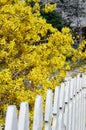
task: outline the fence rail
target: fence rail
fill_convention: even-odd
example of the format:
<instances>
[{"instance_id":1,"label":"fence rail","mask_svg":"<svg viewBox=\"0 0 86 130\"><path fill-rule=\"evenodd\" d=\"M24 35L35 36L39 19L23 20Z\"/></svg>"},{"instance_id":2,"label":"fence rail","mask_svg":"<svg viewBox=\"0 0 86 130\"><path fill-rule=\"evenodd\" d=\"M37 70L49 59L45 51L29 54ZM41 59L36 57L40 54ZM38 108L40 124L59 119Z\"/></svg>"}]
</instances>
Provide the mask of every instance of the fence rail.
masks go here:
<instances>
[{"instance_id":1,"label":"fence rail","mask_svg":"<svg viewBox=\"0 0 86 130\"><path fill-rule=\"evenodd\" d=\"M60 87L56 86L54 94L51 89L47 91L45 107L45 111L43 114L42 107L42 97L38 95L36 98L35 103L34 110L34 114L33 125L32 130L42 130L44 127L44 130L85 130L86 118L86 73L85 75L83 72L82 77L80 73L76 76L72 78L73 77L67 77L65 82L61 84L61 86ZM13 105L8 106L7 111L5 125L5 130L29 130L30 128L29 129L30 122L28 114L29 112L29 106L27 102L22 102L20 106L20 110L19 117L17 116L16 107L17 106Z\"/></svg>"}]
</instances>

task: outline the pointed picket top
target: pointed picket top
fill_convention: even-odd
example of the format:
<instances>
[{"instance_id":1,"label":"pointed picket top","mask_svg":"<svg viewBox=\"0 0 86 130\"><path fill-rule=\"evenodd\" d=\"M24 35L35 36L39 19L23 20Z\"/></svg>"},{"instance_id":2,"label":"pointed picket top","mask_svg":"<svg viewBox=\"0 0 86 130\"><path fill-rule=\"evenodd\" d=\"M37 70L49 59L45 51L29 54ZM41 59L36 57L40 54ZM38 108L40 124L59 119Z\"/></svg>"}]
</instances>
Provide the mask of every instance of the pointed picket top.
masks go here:
<instances>
[{"instance_id":1,"label":"pointed picket top","mask_svg":"<svg viewBox=\"0 0 86 130\"><path fill-rule=\"evenodd\" d=\"M84 86L86 89L86 72L84 75Z\"/></svg>"},{"instance_id":2,"label":"pointed picket top","mask_svg":"<svg viewBox=\"0 0 86 130\"><path fill-rule=\"evenodd\" d=\"M77 90L77 94L80 90L80 73L79 73L76 78L77 78L77 82L76 86Z\"/></svg>"},{"instance_id":3,"label":"pointed picket top","mask_svg":"<svg viewBox=\"0 0 86 130\"><path fill-rule=\"evenodd\" d=\"M64 100L65 92L64 94L65 90L65 85L66 84L62 83L60 89L59 102L59 107L61 110L64 106Z\"/></svg>"},{"instance_id":4,"label":"pointed picket top","mask_svg":"<svg viewBox=\"0 0 86 130\"><path fill-rule=\"evenodd\" d=\"M29 119L28 115L29 111L28 103L26 102L22 102L20 106L19 120L18 125L18 130L29 130Z\"/></svg>"},{"instance_id":5,"label":"pointed picket top","mask_svg":"<svg viewBox=\"0 0 86 130\"><path fill-rule=\"evenodd\" d=\"M79 80L79 90L81 91L84 83L83 80L83 74L81 74Z\"/></svg>"},{"instance_id":6,"label":"pointed picket top","mask_svg":"<svg viewBox=\"0 0 86 130\"><path fill-rule=\"evenodd\" d=\"M17 124L18 126L17 122L17 118L16 107L15 105L9 105L7 109L6 117L5 126L5 130L17 130Z\"/></svg>"},{"instance_id":7,"label":"pointed picket top","mask_svg":"<svg viewBox=\"0 0 86 130\"><path fill-rule=\"evenodd\" d=\"M77 82L76 75L73 79L73 94L75 97L76 93L76 88L77 90L76 86Z\"/></svg>"},{"instance_id":8,"label":"pointed picket top","mask_svg":"<svg viewBox=\"0 0 86 130\"><path fill-rule=\"evenodd\" d=\"M71 78L70 83L70 87L69 85L70 89L70 98L72 101L73 95L73 80L75 79Z\"/></svg>"},{"instance_id":9,"label":"pointed picket top","mask_svg":"<svg viewBox=\"0 0 86 130\"><path fill-rule=\"evenodd\" d=\"M82 83L81 83L83 88L86 88L86 73L83 73L82 77L81 80L82 78Z\"/></svg>"},{"instance_id":10,"label":"pointed picket top","mask_svg":"<svg viewBox=\"0 0 86 130\"><path fill-rule=\"evenodd\" d=\"M65 99L64 100L66 105L69 101L69 93L70 85L69 87L70 81L66 81L68 82L65 82Z\"/></svg>"},{"instance_id":11,"label":"pointed picket top","mask_svg":"<svg viewBox=\"0 0 86 130\"><path fill-rule=\"evenodd\" d=\"M38 95L36 98L35 102L34 115L33 126L33 130L42 130L42 125L43 119L42 106L42 97Z\"/></svg>"}]
</instances>

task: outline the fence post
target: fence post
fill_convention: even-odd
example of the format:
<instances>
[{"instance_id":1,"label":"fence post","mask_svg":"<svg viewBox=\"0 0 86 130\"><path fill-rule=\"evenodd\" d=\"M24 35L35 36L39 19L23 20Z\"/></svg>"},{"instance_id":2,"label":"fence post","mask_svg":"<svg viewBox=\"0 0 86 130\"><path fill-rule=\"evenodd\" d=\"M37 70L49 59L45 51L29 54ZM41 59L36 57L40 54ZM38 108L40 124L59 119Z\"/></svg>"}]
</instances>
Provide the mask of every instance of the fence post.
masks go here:
<instances>
[{"instance_id":1,"label":"fence post","mask_svg":"<svg viewBox=\"0 0 86 130\"><path fill-rule=\"evenodd\" d=\"M42 100L41 96L37 96L35 102L34 115L33 126L33 130L42 130L42 125L43 119L42 106Z\"/></svg>"},{"instance_id":2,"label":"fence post","mask_svg":"<svg viewBox=\"0 0 86 130\"><path fill-rule=\"evenodd\" d=\"M5 126L5 130L17 130L17 124L18 126L17 122L18 120L17 119L16 106L14 105L10 105L9 107L8 105L6 116Z\"/></svg>"},{"instance_id":3,"label":"fence post","mask_svg":"<svg viewBox=\"0 0 86 130\"><path fill-rule=\"evenodd\" d=\"M45 130L51 130L51 126L52 112L52 97L53 95L51 90L48 90L47 93L46 100L45 113L45 120L44 118L45 124Z\"/></svg>"},{"instance_id":4,"label":"fence post","mask_svg":"<svg viewBox=\"0 0 86 130\"><path fill-rule=\"evenodd\" d=\"M55 88L54 100L53 113L53 121L52 130L57 130L58 121L59 111L59 88L60 90L59 86Z\"/></svg>"},{"instance_id":5,"label":"fence post","mask_svg":"<svg viewBox=\"0 0 86 130\"><path fill-rule=\"evenodd\" d=\"M26 102L22 102L20 106L19 120L18 125L18 130L29 130L29 119L28 115L29 111L28 103Z\"/></svg>"}]
</instances>

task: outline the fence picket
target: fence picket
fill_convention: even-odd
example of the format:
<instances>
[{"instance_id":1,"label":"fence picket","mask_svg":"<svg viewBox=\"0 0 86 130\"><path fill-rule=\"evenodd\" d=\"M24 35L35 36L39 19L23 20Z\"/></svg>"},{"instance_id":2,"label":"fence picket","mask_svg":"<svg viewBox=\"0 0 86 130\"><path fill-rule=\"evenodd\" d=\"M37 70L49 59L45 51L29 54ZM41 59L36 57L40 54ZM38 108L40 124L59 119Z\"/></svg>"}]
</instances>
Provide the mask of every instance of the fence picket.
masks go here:
<instances>
[{"instance_id":1,"label":"fence picket","mask_svg":"<svg viewBox=\"0 0 86 130\"><path fill-rule=\"evenodd\" d=\"M75 130L75 82L74 84L75 80L73 77L73 106L72 110L73 108L72 113L72 130Z\"/></svg>"},{"instance_id":2,"label":"fence picket","mask_svg":"<svg viewBox=\"0 0 86 130\"><path fill-rule=\"evenodd\" d=\"M84 73L84 121L85 123L84 124L86 130L86 73ZM82 77L82 79L83 79L83 78ZM82 82L83 82L83 81L82 80Z\"/></svg>"},{"instance_id":3,"label":"fence picket","mask_svg":"<svg viewBox=\"0 0 86 130\"><path fill-rule=\"evenodd\" d=\"M72 120L73 108L72 110L73 106L73 78L71 78L69 86L70 88L69 95L70 93L69 102L69 117L68 130L72 130Z\"/></svg>"},{"instance_id":4,"label":"fence picket","mask_svg":"<svg viewBox=\"0 0 86 130\"><path fill-rule=\"evenodd\" d=\"M80 121L80 108L81 110L80 105L80 91L81 93L80 84L80 74L78 74L77 77L77 87L76 85L77 89L77 120L76 118L77 122L77 129L80 130L80 123L79 125Z\"/></svg>"},{"instance_id":5,"label":"fence picket","mask_svg":"<svg viewBox=\"0 0 86 130\"><path fill-rule=\"evenodd\" d=\"M64 84L63 82L60 87L55 87L54 98L53 100L53 94L52 90L49 89L47 92L45 104L44 120L43 120L42 101L42 97L38 95L36 98L35 103L34 110L34 114L33 125L32 130L43 130L41 129L48 130L85 130L86 120L86 75L84 72L81 76L80 72L78 75L72 78L73 77L67 77L66 76ZM27 102L22 102L20 106L19 121L17 118L16 106L14 105L10 105L7 110L5 124L5 130L29 130L29 107ZM44 127L43 125L44 123Z\"/></svg>"},{"instance_id":6,"label":"fence picket","mask_svg":"<svg viewBox=\"0 0 86 130\"><path fill-rule=\"evenodd\" d=\"M70 129L68 129L69 119L69 93L70 95L69 91L70 87L69 89L69 82L68 80L65 84L65 100L64 98L65 103L64 116L64 121L65 129L68 130Z\"/></svg>"},{"instance_id":7,"label":"fence picket","mask_svg":"<svg viewBox=\"0 0 86 130\"><path fill-rule=\"evenodd\" d=\"M81 76L80 80L81 78L80 82L81 80L82 92L82 117L81 115L82 119L82 130L86 129L85 128L85 124L86 122L85 123L86 116L85 118L86 114L85 116L85 110L86 110L85 106L86 100L85 102L86 98L86 88L85 90L86 84L86 76L85 73L83 79ZM84 82L83 84L83 80L84 78Z\"/></svg>"},{"instance_id":8,"label":"fence picket","mask_svg":"<svg viewBox=\"0 0 86 130\"><path fill-rule=\"evenodd\" d=\"M78 74L76 78L76 82L77 80L76 85L76 107L75 120L76 121L75 126L75 130L78 130L78 126L79 116L79 79L80 81L79 77L80 79L80 74Z\"/></svg>"},{"instance_id":9,"label":"fence picket","mask_svg":"<svg viewBox=\"0 0 86 130\"><path fill-rule=\"evenodd\" d=\"M5 128L5 130L17 130L18 127L17 124L18 126L17 121L18 123L17 119L16 106L15 105L12 105L8 106L8 107L6 115Z\"/></svg>"},{"instance_id":10,"label":"fence picket","mask_svg":"<svg viewBox=\"0 0 86 130\"><path fill-rule=\"evenodd\" d=\"M42 123L43 119L42 106L42 100L41 96L37 96L35 102L34 115L33 126L33 130L42 130Z\"/></svg>"},{"instance_id":11,"label":"fence picket","mask_svg":"<svg viewBox=\"0 0 86 130\"><path fill-rule=\"evenodd\" d=\"M64 94L65 90L64 92L65 88L64 90L65 84L63 82L61 85L59 95L60 93L59 98L59 111L58 124L57 129L59 130L63 130L64 128L64 100L65 92Z\"/></svg>"},{"instance_id":12,"label":"fence picket","mask_svg":"<svg viewBox=\"0 0 86 130\"><path fill-rule=\"evenodd\" d=\"M59 89L61 88L57 87L55 89L54 101L53 112L53 121L52 130L57 130L58 121L59 111L59 105L58 107L59 103Z\"/></svg>"},{"instance_id":13,"label":"fence picket","mask_svg":"<svg viewBox=\"0 0 86 130\"><path fill-rule=\"evenodd\" d=\"M45 113L45 120L44 118L45 124L45 130L51 130L51 126L52 112L52 97L53 95L51 90L48 90L47 93L46 100Z\"/></svg>"},{"instance_id":14,"label":"fence picket","mask_svg":"<svg viewBox=\"0 0 86 130\"><path fill-rule=\"evenodd\" d=\"M28 114L29 110L28 103L26 102L22 102L20 106L19 120L18 125L18 130L29 130L29 118Z\"/></svg>"}]
</instances>

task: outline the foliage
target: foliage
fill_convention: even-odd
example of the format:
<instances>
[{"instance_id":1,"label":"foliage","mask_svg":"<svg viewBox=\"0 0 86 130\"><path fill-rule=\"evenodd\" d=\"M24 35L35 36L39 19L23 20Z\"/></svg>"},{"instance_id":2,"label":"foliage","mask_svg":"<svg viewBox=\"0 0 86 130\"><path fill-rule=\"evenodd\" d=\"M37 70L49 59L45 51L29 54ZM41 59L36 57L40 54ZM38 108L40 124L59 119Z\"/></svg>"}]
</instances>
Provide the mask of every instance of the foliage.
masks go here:
<instances>
[{"instance_id":1,"label":"foliage","mask_svg":"<svg viewBox=\"0 0 86 130\"><path fill-rule=\"evenodd\" d=\"M28 4L24 1L14 0L0 0L0 106L0 112L4 115L7 108L8 104L16 104L18 108L20 103L20 102L25 101L29 102L31 110L35 99L36 95L41 93L42 96L45 97L46 91L48 88L52 88L54 91L54 87L60 83L64 78L66 74L66 70L70 69L69 63L66 59L76 52L76 50L71 46L75 43L74 42L72 38L72 35L69 28L63 28L61 32L56 29L52 27L52 25L47 23L46 20L41 17L40 10L40 6L38 2L35 2L35 5L31 7L32 6ZM74 54L73 56L74 59Z\"/></svg>"},{"instance_id":2,"label":"foliage","mask_svg":"<svg viewBox=\"0 0 86 130\"><path fill-rule=\"evenodd\" d=\"M52 24L53 27L59 29L61 32L62 27L65 27L66 25L63 21L62 23L63 20L61 14L55 10L55 9L57 5L57 4L52 2L50 3L43 4L42 2L38 2L41 8L40 9L41 16L45 19L46 19L46 22ZM34 1L28 2L26 1L28 5L31 5L29 6L34 7L35 3Z\"/></svg>"},{"instance_id":3,"label":"foliage","mask_svg":"<svg viewBox=\"0 0 86 130\"><path fill-rule=\"evenodd\" d=\"M76 57L78 61L79 60L86 61L86 40L83 40L82 43L80 43L78 48L75 54L74 58L76 61Z\"/></svg>"},{"instance_id":4,"label":"foliage","mask_svg":"<svg viewBox=\"0 0 86 130\"><path fill-rule=\"evenodd\" d=\"M41 11L41 15L44 16L42 17L46 19L47 23L53 24L52 25L53 27L58 29L61 30L62 28L63 26L64 28L65 24L62 24L62 18L60 14L58 12L54 11L47 13L42 10Z\"/></svg>"}]
</instances>

